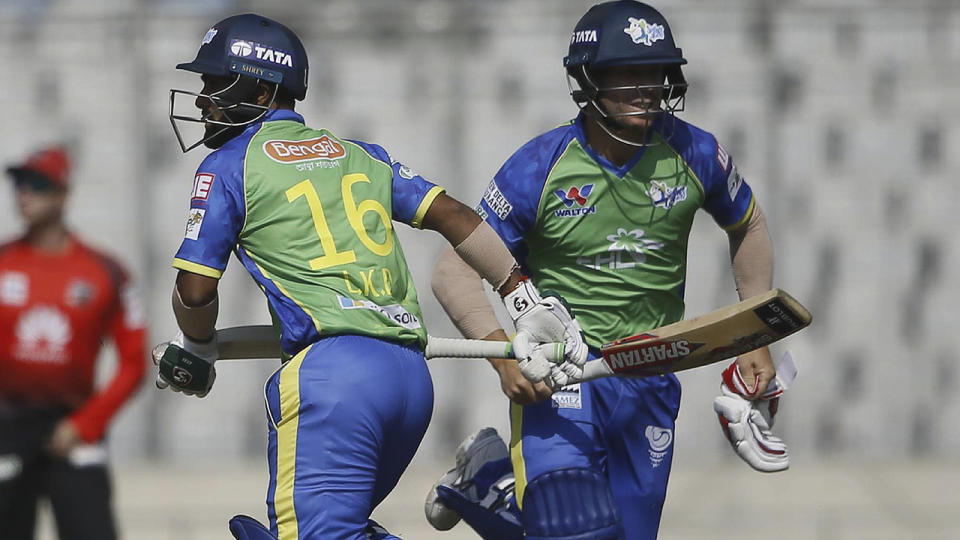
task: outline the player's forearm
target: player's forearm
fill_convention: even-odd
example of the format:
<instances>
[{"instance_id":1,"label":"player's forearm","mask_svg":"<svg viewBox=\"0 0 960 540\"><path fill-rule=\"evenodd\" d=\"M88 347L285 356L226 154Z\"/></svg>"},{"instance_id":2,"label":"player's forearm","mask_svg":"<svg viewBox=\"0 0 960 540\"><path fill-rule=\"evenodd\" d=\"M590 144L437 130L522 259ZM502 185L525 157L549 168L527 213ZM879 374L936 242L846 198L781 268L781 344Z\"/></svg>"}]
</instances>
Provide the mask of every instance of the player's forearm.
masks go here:
<instances>
[{"instance_id":1,"label":"player's forearm","mask_svg":"<svg viewBox=\"0 0 960 540\"><path fill-rule=\"evenodd\" d=\"M470 208L445 194L441 194L436 199L426 213L423 222L424 227L441 233L456 250L457 255L483 279L489 283L503 295L514 289L519 284L523 277L513 256L493 229Z\"/></svg>"},{"instance_id":2,"label":"player's forearm","mask_svg":"<svg viewBox=\"0 0 960 540\"><path fill-rule=\"evenodd\" d=\"M218 301L217 288L218 280L184 271L180 271L172 295L173 310L179 327L186 337L196 342L208 342L214 334L218 311Z\"/></svg>"},{"instance_id":3,"label":"player's forearm","mask_svg":"<svg viewBox=\"0 0 960 540\"><path fill-rule=\"evenodd\" d=\"M454 324L465 337L475 339L486 338L496 331L503 333L499 323L482 287L482 282L478 273L463 261L452 248L446 248L436 262L431 283L434 294Z\"/></svg>"},{"instance_id":4,"label":"player's forearm","mask_svg":"<svg viewBox=\"0 0 960 540\"><path fill-rule=\"evenodd\" d=\"M773 284L773 249L766 222L760 207L756 206L753 215L747 224L743 229L729 233L730 248L734 277L739 296L743 299L762 293L771 289Z\"/></svg>"}]
</instances>

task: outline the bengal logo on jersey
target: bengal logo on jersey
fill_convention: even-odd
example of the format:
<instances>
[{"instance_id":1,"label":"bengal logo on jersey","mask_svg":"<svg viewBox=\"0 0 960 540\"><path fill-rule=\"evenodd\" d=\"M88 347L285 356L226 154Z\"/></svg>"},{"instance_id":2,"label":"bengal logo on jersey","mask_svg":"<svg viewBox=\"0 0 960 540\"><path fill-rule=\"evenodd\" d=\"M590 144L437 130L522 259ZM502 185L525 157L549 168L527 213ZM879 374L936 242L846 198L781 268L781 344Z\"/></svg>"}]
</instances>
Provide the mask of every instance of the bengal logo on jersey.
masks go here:
<instances>
[{"instance_id":1,"label":"bengal logo on jersey","mask_svg":"<svg viewBox=\"0 0 960 540\"><path fill-rule=\"evenodd\" d=\"M345 149L339 142L325 135L318 138L301 141L275 140L266 141L263 145L263 152L276 162L287 164L316 160L335 160L343 158L346 154Z\"/></svg>"}]
</instances>

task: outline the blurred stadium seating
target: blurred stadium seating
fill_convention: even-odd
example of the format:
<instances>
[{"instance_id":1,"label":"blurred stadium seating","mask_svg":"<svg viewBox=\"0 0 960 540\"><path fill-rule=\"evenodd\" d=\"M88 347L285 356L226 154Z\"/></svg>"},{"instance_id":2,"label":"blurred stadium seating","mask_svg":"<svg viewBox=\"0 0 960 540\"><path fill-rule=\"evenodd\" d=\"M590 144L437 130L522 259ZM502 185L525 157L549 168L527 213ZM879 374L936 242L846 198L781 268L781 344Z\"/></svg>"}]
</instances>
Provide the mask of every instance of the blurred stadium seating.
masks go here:
<instances>
[{"instance_id":1,"label":"blurred stadium seating","mask_svg":"<svg viewBox=\"0 0 960 540\"><path fill-rule=\"evenodd\" d=\"M743 512L737 502L784 517L757 523L785 538L956 538L960 524L941 501L927 507L912 474L935 483L957 478L956 456L960 450L960 373L955 332L960 323L960 289L948 274L960 261L957 172L960 168L960 3L956 0L674 0L653 2L666 14L690 64L685 69L691 85L684 118L715 133L735 158L768 216L776 248L776 284L803 300L815 315L814 326L774 350L792 349L802 372L777 421L797 463L787 480L752 474L726 450L710 405L717 388L719 365L682 375L685 397L678 425L676 474L664 521L664 538L734 538L723 526L727 512ZM168 293L175 273L168 264L180 241L192 177L204 151L180 155L167 119L168 88L199 89L197 79L172 67L192 57L207 27L229 13L256 11L286 22L303 37L311 57L311 89L299 109L313 125L382 144L396 157L472 204L505 158L526 140L574 115L561 64L571 27L591 2L580 0L293 0L282 2L246 0L6 0L0 3L0 102L5 105L0 157L5 164L54 139L72 144L78 165L70 218L79 234L117 254L134 271L148 300L153 342L173 335ZM207 463L231 474L210 473L204 498L232 497L231 481L256 489L241 509L262 516L263 412L260 389L274 363L240 362L220 368L216 389L203 401L157 392L150 385L116 422L111 441L119 477L118 507L130 538L205 538L209 516L191 514L151 485L192 478L174 473L185 461ZM483 362L438 360L432 365L438 399L433 422L406 484L386 503L419 510L422 489L404 488L446 467L458 440L484 423L507 432L506 407L495 376ZM695 315L735 300L724 234L702 213L690 244L688 314ZM429 291L429 272L441 238L404 229L400 231L432 334L456 335ZM265 302L235 263L223 282L221 326L266 322ZM17 232L16 216L0 211L0 229L6 237ZM154 505L172 504L169 518L155 516ZM725 494L722 502L702 499L710 491ZM194 493L175 483L169 493ZM834 487L812 489L814 478ZM208 502L225 516L232 509Z\"/></svg>"}]
</instances>

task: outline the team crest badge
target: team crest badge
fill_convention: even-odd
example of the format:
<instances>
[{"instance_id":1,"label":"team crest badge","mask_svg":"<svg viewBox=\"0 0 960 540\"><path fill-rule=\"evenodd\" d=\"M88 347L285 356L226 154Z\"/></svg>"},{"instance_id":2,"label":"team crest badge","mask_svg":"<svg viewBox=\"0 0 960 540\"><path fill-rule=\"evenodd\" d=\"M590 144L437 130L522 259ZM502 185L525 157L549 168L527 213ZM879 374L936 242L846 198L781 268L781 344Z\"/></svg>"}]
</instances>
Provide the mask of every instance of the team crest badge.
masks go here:
<instances>
[{"instance_id":1,"label":"team crest badge","mask_svg":"<svg viewBox=\"0 0 960 540\"><path fill-rule=\"evenodd\" d=\"M656 42L665 39L665 29L663 25L649 23L644 19L637 19L629 16L628 20L629 26L623 30L629 35L635 44L642 44L646 46L651 46Z\"/></svg>"},{"instance_id":2,"label":"team crest badge","mask_svg":"<svg viewBox=\"0 0 960 540\"><path fill-rule=\"evenodd\" d=\"M647 193L654 205L654 206L669 209L679 202L686 200L687 196L687 188L684 186L670 187L665 182L653 180Z\"/></svg>"}]
</instances>

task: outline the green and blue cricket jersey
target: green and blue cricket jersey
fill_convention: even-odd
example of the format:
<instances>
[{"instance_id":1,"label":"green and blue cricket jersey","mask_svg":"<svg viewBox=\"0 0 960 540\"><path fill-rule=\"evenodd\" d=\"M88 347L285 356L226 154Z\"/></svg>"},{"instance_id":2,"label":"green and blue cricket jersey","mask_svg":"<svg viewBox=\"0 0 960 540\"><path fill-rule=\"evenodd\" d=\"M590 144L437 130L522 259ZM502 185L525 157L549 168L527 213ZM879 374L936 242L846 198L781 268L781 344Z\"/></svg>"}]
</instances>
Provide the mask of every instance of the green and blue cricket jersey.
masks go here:
<instances>
[{"instance_id":1,"label":"green and blue cricket jersey","mask_svg":"<svg viewBox=\"0 0 960 540\"><path fill-rule=\"evenodd\" d=\"M589 343L595 346L683 319L688 238L697 209L704 208L720 226L731 230L747 223L755 205L752 191L739 175L732 159L712 135L669 115L658 121L650 146L640 148L624 166L613 165L586 144L582 117L528 141L505 163L487 189L477 209L502 238L541 292L553 290L565 298L582 327ZM680 385L675 375L641 378L603 378L562 388L543 402L525 406L511 405L511 455L516 481L516 493L522 507L529 491L536 500L553 497L573 500L579 495L577 483L552 482L550 472L579 469L601 472L620 511L623 539L635 540L656 538L672 460L675 422L680 404ZM535 506L524 510L524 523L545 519Z\"/></svg>"},{"instance_id":2,"label":"green and blue cricket jersey","mask_svg":"<svg viewBox=\"0 0 960 540\"><path fill-rule=\"evenodd\" d=\"M233 251L267 297L271 310L280 323L282 349L291 356L323 336L353 334L424 345L426 339L416 291L391 221L398 221L419 228L426 210L443 189L414 174L377 145L338 138L327 130L306 128L300 115L290 110L275 110L209 155L196 173L185 237L175 257L173 267L219 279Z\"/></svg>"},{"instance_id":3,"label":"green and blue cricket jersey","mask_svg":"<svg viewBox=\"0 0 960 540\"><path fill-rule=\"evenodd\" d=\"M752 189L743 181L731 158L712 135L674 117L667 117L671 132L664 136L659 129L653 136L653 145L641 149L624 167L611 164L586 144L582 117L530 140L510 158L491 181L476 211L491 224L541 291L554 290L567 300L593 346L683 319L688 237L696 211L703 207L724 229L734 229L746 223L754 208Z\"/></svg>"}]
</instances>

